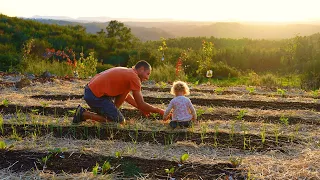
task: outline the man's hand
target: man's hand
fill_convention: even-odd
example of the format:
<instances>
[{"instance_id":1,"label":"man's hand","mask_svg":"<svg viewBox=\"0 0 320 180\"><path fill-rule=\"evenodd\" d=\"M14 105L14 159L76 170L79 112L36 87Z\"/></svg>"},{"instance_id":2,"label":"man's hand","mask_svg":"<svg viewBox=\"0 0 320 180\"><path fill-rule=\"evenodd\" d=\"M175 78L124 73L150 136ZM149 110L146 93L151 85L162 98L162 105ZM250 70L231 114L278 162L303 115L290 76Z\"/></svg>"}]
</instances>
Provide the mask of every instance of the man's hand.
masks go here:
<instances>
[{"instance_id":1,"label":"man's hand","mask_svg":"<svg viewBox=\"0 0 320 180\"><path fill-rule=\"evenodd\" d=\"M158 113L159 113L162 118L163 116L165 111L163 109L159 109Z\"/></svg>"},{"instance_id":2,"label":"man's hand","mask_svg":"<svg viewBox=\"0 0 320 180\"><path fill-rule=\"evenodd\" d=\"M149 117L150 116L150 112L145 112L141 110L140 111L145 117Z\"/></svg>"}]
</instances>

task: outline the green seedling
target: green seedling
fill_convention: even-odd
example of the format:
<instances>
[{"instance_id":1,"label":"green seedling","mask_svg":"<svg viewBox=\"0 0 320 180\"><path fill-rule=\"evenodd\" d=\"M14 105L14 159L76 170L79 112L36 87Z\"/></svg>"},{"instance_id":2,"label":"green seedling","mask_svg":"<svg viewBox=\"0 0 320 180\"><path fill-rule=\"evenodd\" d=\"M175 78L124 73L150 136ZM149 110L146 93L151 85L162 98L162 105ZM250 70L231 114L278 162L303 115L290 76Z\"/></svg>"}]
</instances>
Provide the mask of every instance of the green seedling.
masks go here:
<instances>
[{"instance_id":1,"label":"green seedling","mask_svg":"<svg viewBox=\"0 0 320 180\"><path fill-rule=\"evenodd\" d=\"M246 87L246 90L250 92L248 93L251 94L255 92L255 88L250 86L251 87Z\"/></svg>"},{"instance_id":2,"label":"green seedling","mask_svg":"<svg viewBox=\"0 0 320 180\"><path fill-rule=\"evenodd\" d=\"M31 113L34 114L38 114L39 110L40 109L31 109Z\"/></svg>"},{"instance_id":3,"label":"green seedling","mask_svg":"<svg viewBox=\"0 0 320 180\"><path fill-rule=\"evenodd\" d=\"M182 155L181 154L180 160L181 165L182 164L188 160L189 156L190 155L186 153Z\"/></svg>"},{"instance_id":4,"label":"green seedling","mask_svg":"<svg viewBox=\"0 0 320 180\"><path fill-rule=\"evenodd\" d=\"M315 90L311 92L312 96L315 98L319 97L320 95L320 88L319 90Z\"/></svg>"},{"instance_id":5,"label":"green seedling","mask_svg":"<svg viewBox=\"0 0 320 180\"><path fill-rule=\"evenodd\" d=\"M260 134L261 134L261 139L262 143L265 143L266 135L266 128L264 124L262 125L264 126L262 126Z\"/></svg>"},{"instance_id":6,"label":"green seedling","mask_svg":"<svg viewBox=\"0 0 320 180\"><path fill-rule=\"evenodd\" d=\"M3 117L0 113L0 130L3 135L4 133L3 121Z\"/></svg>"},{"instance_id":7,"label":"green seedling","mask_svg":"<svg viewBox=\"0 0 320 180\"><path fill-rule=\"evenodd\" d=\"M104 164L103 163L101 170L102 168L102 174L106 174L111 168L111 166L109 162L105 161Z\"/></svg>"},{"instance_id":8,"label":"green seedling","mask_svg":"<svg viewBox=\"0 0 320 180\"><path fill-rule=\"evenodd\" d=\"M216 88L214 91L216 94L222 94L225 90L225 88L221 87Z\"/></svg>"},{"instance_id":9,"label":"green seedling","mask_svg":"<svg viewBox=\"0 0 320 180\"><path fill-rule=\"evenodd\" d=\"M76 111L76 109L72 110L68 110L68 114L71 115L75 115Z\"/></svg>"},{"instance_id":10,"label":"green seedling","mask_svg":"<svg viewBox=\"0 0 320 180\"><path fill-rule=\"evenodd\" d=\"M96 166L94 166L92 171L93 175L97 176L98 174L99 169L99 165L100 164L96 163Z\"/></svg>"},{"instance_id":11,"label":"green seedling","mask_svg":"<svg viewBox=\"0 0 320 180\"><path fill-rule=\"evenodd\" d=\"M282 95L280 96L284 96L286 92L285 91L285 90L278 88L277 90L277 94Z\"/></svg>"},{"instance_id":12,"label":"green seedling","mask_svg":"<svg viewBox=\"0 0 320 180\"><path fill-rule=\"evenodd\" d=\"M115 152L115 157L119 159L120 157L121 159L121 153L118 151Z\"/></svg>"},{"instance_id":13,"label":"green seedling","mask_svg":"<svg viewBox=\"0 0 320 180\"><path fill-rule=\"evenodd\" d=\"M237 114L236 119L241 120L243 120L243 118L247 112L247 110L245 110L241 109L238 113L238 116Z\"/></svg>"},{"instance_id":14,"label":"green seedling","mask_svg":"<svg viewBox=\"0 0 320 180\"><path fill-rule=\"evenodd\" d=\"M200 117L203 113L204 115L205 110L201 108L200 108L196 110L197 117Z\"/></svg>"},{"instance_id":15,"label":"green seedling","mask_svg":"<svg viewBox=\"0 0 320 180\"><path fill-rule=\"evenodd\" d=\"M172 176L174 174L175 170L175 168L173 167L169 169L165 169L165 171L168 175L168 178Z\"/></svg>"},{"instance_id":16,"label":"green seedling","mask_svg":"<svg viewBox=\"0 0 320 180\"><path fill-rule=\"evenodd\" d=\"M2 149L2 150L7 148L7 146L5 142L4 141L0 141L0 149Z\"/></svg>"},{"instance_id":17,"label":"green seedling","mask_svg":"<svg viewBox=\"0 0 320 180\"><path fill-rule=\"evenodd\" d=\"M229 160L233 167L239 167L237 166L241 165L242 161L242 158L240 157L230 157Z\"/></svg>"},{"instance_id":18,"label":"green seedling","mask_svg":"<svg viewBox=\"0 0 320 180\"><path fill-rule=\"evenodd\" d=\"M9 103L10 102L6 99L5 99L3 100L2 101L2 105L5 105L3 106L8 107Z\"/></svg>"},{"instance_id":19,"label":"green seedling","mask_svg":"<svg viewBox=\"0 0 320 180\"><path fill-rule=\"evenodd\" d=\"M281 123L287 126L289 125L288 119L290 118L288 118L283 115L281 115L280 120Z\"/></svg>"}]
</instances>

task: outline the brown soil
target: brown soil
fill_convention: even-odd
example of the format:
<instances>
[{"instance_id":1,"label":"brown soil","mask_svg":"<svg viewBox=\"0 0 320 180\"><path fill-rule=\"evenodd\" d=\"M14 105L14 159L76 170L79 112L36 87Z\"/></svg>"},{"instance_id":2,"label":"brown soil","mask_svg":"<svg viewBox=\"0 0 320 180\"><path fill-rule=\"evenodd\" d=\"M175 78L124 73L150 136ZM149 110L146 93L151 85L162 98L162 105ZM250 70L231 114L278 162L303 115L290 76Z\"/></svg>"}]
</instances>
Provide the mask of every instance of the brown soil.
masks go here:
<instances>
[{"instance_id":1,"label":"brown soil","mask_svg":"<svg viewBox=\"0 0 320 180\"><path fill-rule=\"evenodd\" d=\"M71 117L73 116L69 111L75 110L75 108L50 107L34 106L27 106L11 105L5 106L0 104L0 113L11 114L18 112L29 113L33 110L38 109L40 114L49 116L60 117L67 116ZM199 116L198 119L203 121L218 120L227 120L225 121L236 119L236 115L226 113L224 114L220 113L216 113L205 113ZM244 115L242 119L248 122L256 122L275 123L279 123L280 116L265 116L261 117L257 116ZM305 119L298 117L288 117L288 123L291 124L299 124L297 123L303 124L320 125L320 121L315 119ZM132 109L122 109L121 111L126 118L131 118L138 119L142 117L142 114L138 110ZM148 117L153 118L160 121L161 117L157 115L156 117Z\"/></svg>"},{"instance_id":2,"label":"brown soil","mask_svg":"<svg viewBox=\"0 0 320 180\"><path fill-rule=\"evenodd\" d=\"M133 127L129 129L113 127L108 124L97 126L87 126L77 125L65 126L49 124L50 125L30 124L3 124L0 133L4 136L17 137L26 137L34 135L40 136L51 133L58 138L62 137L78 139L85 139L96 138L104 140L119 140L127 142L144 142L155 143L165 145L170 145L176 142L181 141L192 142L198 144L203 143L217 147L234 148L256 151L262 151L275 149L283 151L281 147L288 144L303 143L303 140L282 135L278 135L278 141L275 136L267 135L263 144L260 135L249 134L250 132L246 134L236 132L232 134L230 133L220 131L216 132L197 133L188 131L158 131L160 130L150 131L140 130Z\"/></svg>"},{"instance_id":3,"label":"brown soil","mask_svg":"<svg viewBox=\"0 0 320 180\"><path fill-rule=\"evenodd\" d=\"M179 167L177 162L158 159L145 159L134 157L124 157L118 158L107 156L103 156L86 154L62 152L51 152L51 153L23 151L0 150L0 169L11 167L9 168L14 172L23 172L35 169L43 170L59 173L80 173L87 168L87 171L92 172L93 167L98 163L99 163L100 168L105 161L109 162L112 168L106 173L122 172L124 177L130 177L132 178L141 174L148 174L150 178L166 179L167 175L164 170L165 169L174 167L175 171L172 177L179 179L183 178L196 179L214 179L219 178L245 179L245 170L240 168L233 167L232 164L227 163L211 164L206 164L186 163ZM41 160L45 157L49 157L46 163ZM43 169L45 163L46 164L45 169Z\"/></svg>"},{"instance_id":4,"label":"brown soil","mask_svg":"<svg viewBox=\"0 0 320 180\"><path fill-rule=\"evenodd\" d=\"M277 110L289 110L296 109L307 110L311 110L313 109L317 111L320 111L320 105L317 103L292 102L273 102L265 101L245 100L247 101L239 100L217 99L210 99L194 98L190 98L193 104L197 105L208 106L222 106L227 107L250 108L258 108L264 110L268 109ZM60 100L79 99L83 97L83 95L34 95L36 96L31 96L31 98L37 98L51 100ZM146 96L148 97L144 97L144 100L149 103L154 104L161 104L163 103L168 104L172 98L162 98L150 97Z\"/></svg>"}]
</instances>

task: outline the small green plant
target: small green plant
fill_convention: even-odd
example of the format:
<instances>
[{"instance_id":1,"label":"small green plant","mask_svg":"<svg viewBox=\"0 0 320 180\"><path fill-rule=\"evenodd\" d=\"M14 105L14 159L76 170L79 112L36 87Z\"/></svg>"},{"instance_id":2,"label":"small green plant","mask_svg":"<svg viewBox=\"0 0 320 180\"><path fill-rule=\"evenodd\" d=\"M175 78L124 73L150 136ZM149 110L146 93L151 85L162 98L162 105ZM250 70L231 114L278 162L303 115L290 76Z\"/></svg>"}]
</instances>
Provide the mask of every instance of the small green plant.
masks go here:
<instances>
[{"instance_id":1,"label":"small green plant","mask_svg":"<svg viewBox=\"0 0 320 180\"><path fill-rule=\"evenodd\" d=\"M287 126L289 125L289 121L287 120L290 118L283 116L285 115L281 115L280 120L281 123Z\"/></svg>"},{"instance_id":2,"label":"small green plant","mask_svg":"<svg viewBox=\"0 0 320 180\"><path fill-rule=\"evenodd\" d=\"M0 149L6 149L7 147L6 143L4 141L0 141Z\"/></svg>"},{"instance_id":3,"label":"small green plant","mask_svg":"<svg viewBox=\"0 0 320 180\"><path fill-rule=\"evenodd\" d=\"M175 169L174 167L173 167L169 169L165 169L165 173L169 174L168 175L168 180L171 176L172 178L173 173L174 175Z\"/></svg>"},{"instance_id":4,"label":"small green plant","mask_svg":"<svg viewBox=\"0 0 320 180\"><path fill-rule=\"evenodd\" d=\"M320 95L320 89L312 91L311 92L312 96L315 98L319 97Z\"/></svg>"},{"instance_id":5,"label":"small green plant","mask_svg":"<svg viewBox=\"0 0 320 180\"><path fill-rule=\"evenodd\" d=\"M241 165L242 161L242 158L240 157L230 157L229 160L233 167L239 167L237 166Z\"/></svg>"},{"instance_id":6,"label":"small green plant","mask_svg":"<svg viewBox=\"0 0 320 180\"><path fill-rule=\"evenodd\" d=\"M31 109L31 113L34 114L38 114L39 110L40 109Z\"/></svg>"},{"instance_id":7,"label":"small green plant","mask_svg":"<svg viewBox=\"0 0 320 180\"><path fill-rule=\"evenodd\" d=\"M2 105L5 105L3 106L8 107L9 103L10 102L6 99L5 99L3 100L2 101Z\"/></svg>"},{"instance_id":8,"label":"small green plant","mask_svg":"<svg viewBox=\"0 0 320 180\"><path fill-rule=\"evenodd\" d=\"M94 176L97 176L98 174L99 169L99 165L97 162L96 164L93 168L92 172Z\"/></svg>"},{"instance_id":9,"label":"small green plant","mask_svg":"<svg viewBox=\"0 0 320 180\"><path fill-rule=\"evenodd\" d=\"M263 124L261 130L260 134L261 136L261 140L263 144L265 143L266 135L266 129L265 124Z\"/></svg>"},{"instance_id":10,"label":"small green plant","mask_svg":"<svg viewBox=\"0 0 320 180\"><path fill-rule=\"evenodd\" d=\"M201 128L201 133L200 134L201 138L201 142L204 143L204 139L205 139L208 127L207 124L203 124L199 127Z\"/></svg>"},{"instance_id":11,"label":"small green plant","mask_svg":"<svg viewBox=\"0 0 320 180\"><path fill-rule=\"evenodd\" d=\"M253 94L255 91L255 87L249 86L245 88L247 89L246 90L250 93L248 94Z\"/></svg>"},{"instance_id":12,"label":"small green plant","mask_svg":"<svg viewBox=\"0 0 320 180\"><path fill-rule=\"evenodd\" d=\"M229 136L231 142L232 140L233 142L233 139L235 131L235 125L236 121L234 119L231 123L231 125L230 132L231 132Z\"/></svg>"},{"instance_id":13,"label":"small green plant","mask_svg":"<svg viewBox=\"0 0 320 180\"><path fill-rule=\"evenodd\" d=\"M222 94L225 90L225 88L221 87L216 88L214 91L216 94Z\"/></svg>"},{"instance_id":14,"label":"small green plant","mask_svg":"<svg viewBox=\"0 0 320 180\"><path fill-rule=\"evenodd\" d=\"M107 161L105 161L101 168L102 170L102 174L104 174L108 173L109 170L111 170L111 166L109 162Z\"/></svg>"},{"instance_id":15,"label":"small green plant","mask_svg":"<svg viewBox=\"0 0 320 180\"><path fill-rule=\"evenodd\" d=\"M201 108L200 108L196 110L197 117L200 117L203 113L204 115L205 110Z\"/></svg>"},{"instance_id":16,"label":"small green plant","mask_svg":"<svg viewBox=\"0 0 320 180\"><path fill-rule=\"evenodd\" d=\"M278 144L279 134L279 127L276 125L275 125L273 130L274 132L276 143L277 144Z\"/></svg>"},{"instance_id":17,"label":"small green plant","mask_svg":"<svg viewBox=\"0 0 320 180\"><path fill-rule=\"evenodd\" d=\"M68 114L71 115L75 115L76 111L76 109L72 110L68 110Z\"/></svg>"},{"instance_id":18,"label":"small green plant","mask_svg":"<svg viewBox=\"0 0 320 180\"><path fill-rule=\"evenodd\" d=\"M186 153L182 155L181 154L180 160L181 165L182 164L188 160L189 156L190 155Z\"/></svg>"},{"instance_id":19,"label":"small green plant","mask_svg":"<svg viewBox=\"0 0 320 180\"><path fill-rule=\"evenodd\" d=\"M243 118L247 112L247 110L245 110L241 109L238 113L238 116L237 114L236 119L241 120L243 120Z\"/></svg>"},{"instance_id":20,"label":"small green plant","mask_svg":"<svg viewBox=\"0 0 320 180\"><path fill-rule=\"evenodd\" d=\"M121 159L121 155L120 151L116 151L115 153L115 157L119 159L120 157Z\"/></svg>"},{"instance_id":21,"label":"small green plant","mask_svg":"<svg viewBox=\"0 0 320 180\"><path fill-rule=\"evenodd\" d=\"M0 130L3 135L4 133L3 121L3 117L0 113Z\"/></svg>"},{"instance_id":22,"label":"small green plant","mask_svg":"<svg viewBox=\"0 0 320 180\"><path fill-rule=\"evenodd\" d=\"M285 90L278 88L277 90L277 94L281 95L282 97L285 96L286 92Z\"/></svg>"}]
</instances>

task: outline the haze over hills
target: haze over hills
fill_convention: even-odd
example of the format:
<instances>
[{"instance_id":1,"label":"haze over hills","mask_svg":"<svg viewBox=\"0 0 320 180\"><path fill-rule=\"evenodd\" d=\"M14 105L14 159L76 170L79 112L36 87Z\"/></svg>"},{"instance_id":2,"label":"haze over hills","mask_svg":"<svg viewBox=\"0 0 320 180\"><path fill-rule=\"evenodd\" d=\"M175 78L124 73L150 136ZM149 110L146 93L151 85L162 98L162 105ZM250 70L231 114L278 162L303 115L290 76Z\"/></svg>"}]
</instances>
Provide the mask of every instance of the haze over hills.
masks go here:
<instances>
[{"instance_id":1,"label":"haze over hills","mask_svg":"<svg viewBox=\"0 0 320 180\"><path fill-rule=\"evenodd\" d=\"M100 17L85 17L73 18L61 16L33 16L32 19L48 24L69 25L80 25L85 27L87 32L91 33L95 33L106 27L111 20L117 20L122 22L127 26L131 28L133 34L143 41L152 40L159 40L161 36L166 38L185 37L212 36L219 38L234 38L236 39L241 38L264 39L280 39L293 37L297 35L306 36L320 32L320 24L315 19L312 24L304 23L289 23L285 24L275 23L260 23L240 22L242 23L234 22L208 22L186 21L181 21L166 19L149 20L147 19L139 20L141 19L135 19Z\"/></svg>"}]
</instances>

